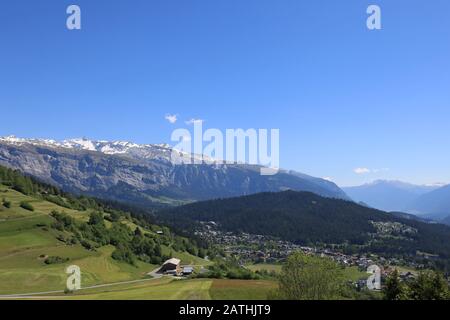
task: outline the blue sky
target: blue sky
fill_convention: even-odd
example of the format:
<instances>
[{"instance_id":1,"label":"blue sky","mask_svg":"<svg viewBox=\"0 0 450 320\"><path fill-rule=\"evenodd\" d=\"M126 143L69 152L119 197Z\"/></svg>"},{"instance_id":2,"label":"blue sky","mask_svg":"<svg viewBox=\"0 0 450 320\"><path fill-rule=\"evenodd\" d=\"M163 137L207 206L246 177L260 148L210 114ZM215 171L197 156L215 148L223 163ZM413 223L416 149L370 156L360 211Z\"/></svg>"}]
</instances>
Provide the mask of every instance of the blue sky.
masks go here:
<instances>
[{"instance_id":1,"label":"blue sky","mask_svg":"<svg viewBox=\"0 0 450 320\"><path fill-rule=\"evenodd\" d=\"M192 118L205 119L205 128L279 128L281 139L281 166L321 177L329 177L341 185L354 185L377 179L399 179L416 183L450 182L449 118L450 112L450 2L446 0L415 1L353 0L340 1L258 0L113 0L31 1L18 0L2 3L0 14L0 135L62 139L85 136L96 139L131 140L140 143L170 142L171 132ZM66 7L74 2L82 9L82 31L66 30ZM366 9L369 4L378 4L382 10L382 31L369 31L366 27ZM164 119L166 114L177 114L179 121L173 125ZM366 168L369 173L357 174L355 168Z\"/></svg>"}]
</instances>

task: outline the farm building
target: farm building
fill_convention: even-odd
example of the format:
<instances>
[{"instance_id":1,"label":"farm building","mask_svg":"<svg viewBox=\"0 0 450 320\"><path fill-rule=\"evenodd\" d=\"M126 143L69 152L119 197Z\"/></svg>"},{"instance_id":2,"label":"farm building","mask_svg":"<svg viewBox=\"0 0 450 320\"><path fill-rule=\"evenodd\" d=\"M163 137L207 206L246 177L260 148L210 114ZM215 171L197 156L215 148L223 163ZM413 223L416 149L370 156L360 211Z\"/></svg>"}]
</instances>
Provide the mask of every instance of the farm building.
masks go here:
<instances>
[{"instance_id":1,"label":"farm building","mask_svg":"<svg viewBox=\"0 0 450 320\"><path fill-rule=\"evenodd\" d=\"M182 273L182 269L180 264L181 262L179 259L173 258L164 263L160 270L161 273L174 274L180 274Z\"/></svg>"}]
</instances>

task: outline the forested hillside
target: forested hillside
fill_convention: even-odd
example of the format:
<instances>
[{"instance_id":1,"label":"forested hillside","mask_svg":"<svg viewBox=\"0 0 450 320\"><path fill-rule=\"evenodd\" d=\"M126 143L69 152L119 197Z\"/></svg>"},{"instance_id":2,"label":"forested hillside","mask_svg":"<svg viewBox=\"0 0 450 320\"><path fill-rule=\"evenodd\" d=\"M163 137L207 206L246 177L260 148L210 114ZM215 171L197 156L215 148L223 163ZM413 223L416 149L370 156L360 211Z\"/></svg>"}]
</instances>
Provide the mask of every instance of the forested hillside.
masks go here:
<instances>
[{"instance_id":1,"label":"forested hillside","mask_svg":"<svg viewBox=\"0 0 450 320\"><path fill-rule=\"evenodd\" d=\"M193 221L215 221L222 230L274 236L297 243L308 245L320 243L337 244L346 244L347 250L381 253L389 255L405 255L416 256L418 251L437 254L443 259L450 259L450 227L438 224L430 224L394 216L388 213L373 209L343 200L324 198L311 193L288 191L279 193L266 193L236 198L215 200L191 204L176 208L161 211L159 215L168 222L181 228L193 228Z\"/></svg>"}]
</instances>

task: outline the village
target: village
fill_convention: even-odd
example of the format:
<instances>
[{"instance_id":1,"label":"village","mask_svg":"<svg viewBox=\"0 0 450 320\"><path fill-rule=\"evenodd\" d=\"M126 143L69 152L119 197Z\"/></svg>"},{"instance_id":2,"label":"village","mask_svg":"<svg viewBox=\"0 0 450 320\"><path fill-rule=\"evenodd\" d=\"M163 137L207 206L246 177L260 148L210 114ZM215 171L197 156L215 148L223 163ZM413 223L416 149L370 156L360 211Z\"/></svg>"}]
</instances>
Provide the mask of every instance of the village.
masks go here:
<instances>
[{"instance_id":1,"label":"village","mask_svg":"<svg viewBox=\"0 0 450 320\"><path fill-rule=\"evenodd\" d=\"M239 264L244 267L250 264L282 264L288 256L294 252L299 251L309 255L315 255L323 257L327 257L345 267L357 267L361 272L366 272L369 267L375 265L379 266L381 270L381 277L385 278L396 269L400 269L400 278L405 281L415 277L418 271L426 267L412 260L396 258L388 258L373 254L345 254L335 246L331 245L327 246L303 246L271 237L260 235L255 235L244 233L239 234L221 231L216 223L212 222L202 222L202 229L196 232L197 235L221 247L226 255L238 259ZM408 230L408 232L414 232L414 230ZM388 228L383 225L382 228Z\"/></svg>"},{"instance_id":2,"label":"village","mask_svg":"<svg viewBox=\"0 0 450 320\"><path fill-rule=\"evenodd\" d=\"M420 270L424 269L427 267L412 260L400 258L389 258L373 254L346 254L342 251L342 247L334 245L322 246L304 246L281 240L273 237L243 233L238 234L230 232L222 232L215 222L202 222L202 228L196 232L196 235L218 246L226 256L236 260L241 267L246 268L250 265L260 264L277 265L282 265L289 255L299 251L308 255L312 255L329 258L344 267L355 267L362 272L368 272L369 267L376 265L380 268L381 274L381 279L386 279L394 270L398 270L401 281L408 281L416 278ZM180 259L175 258L171 258L164 263L159 269L149 274L154 277L171 276L181 279L187 278L195 274L195 268L191 266L182 266ZM365 278L353 283L356 287L361 289L366 288L367 282ZM400 226L396 225L390 226L382 224L377 226L379 229L394 229L397 233ZM406 230L406 234L415 232L415 230ZM447 279L450 284L450 279L447 274ZM205 268L202 272L206 272Z\"/></svg>"}]
</instances>

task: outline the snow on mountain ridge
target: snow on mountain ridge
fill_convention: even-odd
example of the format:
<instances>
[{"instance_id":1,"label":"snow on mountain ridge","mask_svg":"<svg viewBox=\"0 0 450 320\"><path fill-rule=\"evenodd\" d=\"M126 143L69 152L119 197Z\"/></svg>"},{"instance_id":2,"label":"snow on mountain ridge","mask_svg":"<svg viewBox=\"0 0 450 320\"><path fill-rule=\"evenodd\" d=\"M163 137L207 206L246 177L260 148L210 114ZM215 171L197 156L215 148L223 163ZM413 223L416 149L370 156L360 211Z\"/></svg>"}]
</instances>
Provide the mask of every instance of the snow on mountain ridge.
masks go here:
<instances>
[{"instance_id":1,"label":"snow on mountain ridge","mask_svg":"<svg viewBox=\"0 0 450 320\"><path fill-rule=\"evenodd\" d=\"M124 154L136 159L158 159L171 162L179 163L193 158L198 161L204 161L207 163L213 163L215 160L206 156L191 154L177 150L166 144L138 144L127 141L116 141L94 140L83 138L68 139L60 142L52 139L37 139L33 138L29 139L12 136L0 137L0 143L4 143L19 146L29 144L36 146L41 146L55 148L60 148L76 150L82 150L98 152L109 155L119 155Z\"/></svg>"},{"instance_id":2,"label":"snow on mountain ridge","mask_svg":"<svg viewBox=\"0 0 450 320\"><path fill-rule=\"evenodd\" d=\"M101 152L107 154L116 154L127 153L129 150L134 148L139 149L150 149L148 148L156 149L173 150L168 144L138 144L126 141L118 141L92 140L85 138L68 139L60 142L55 140L50 139L20 138L13 136L7 136L5 137L0 137L0 142L18 145L28 144L44 146L59 147L69 149L75 149Z\"/></svg>"}]
</instances>

